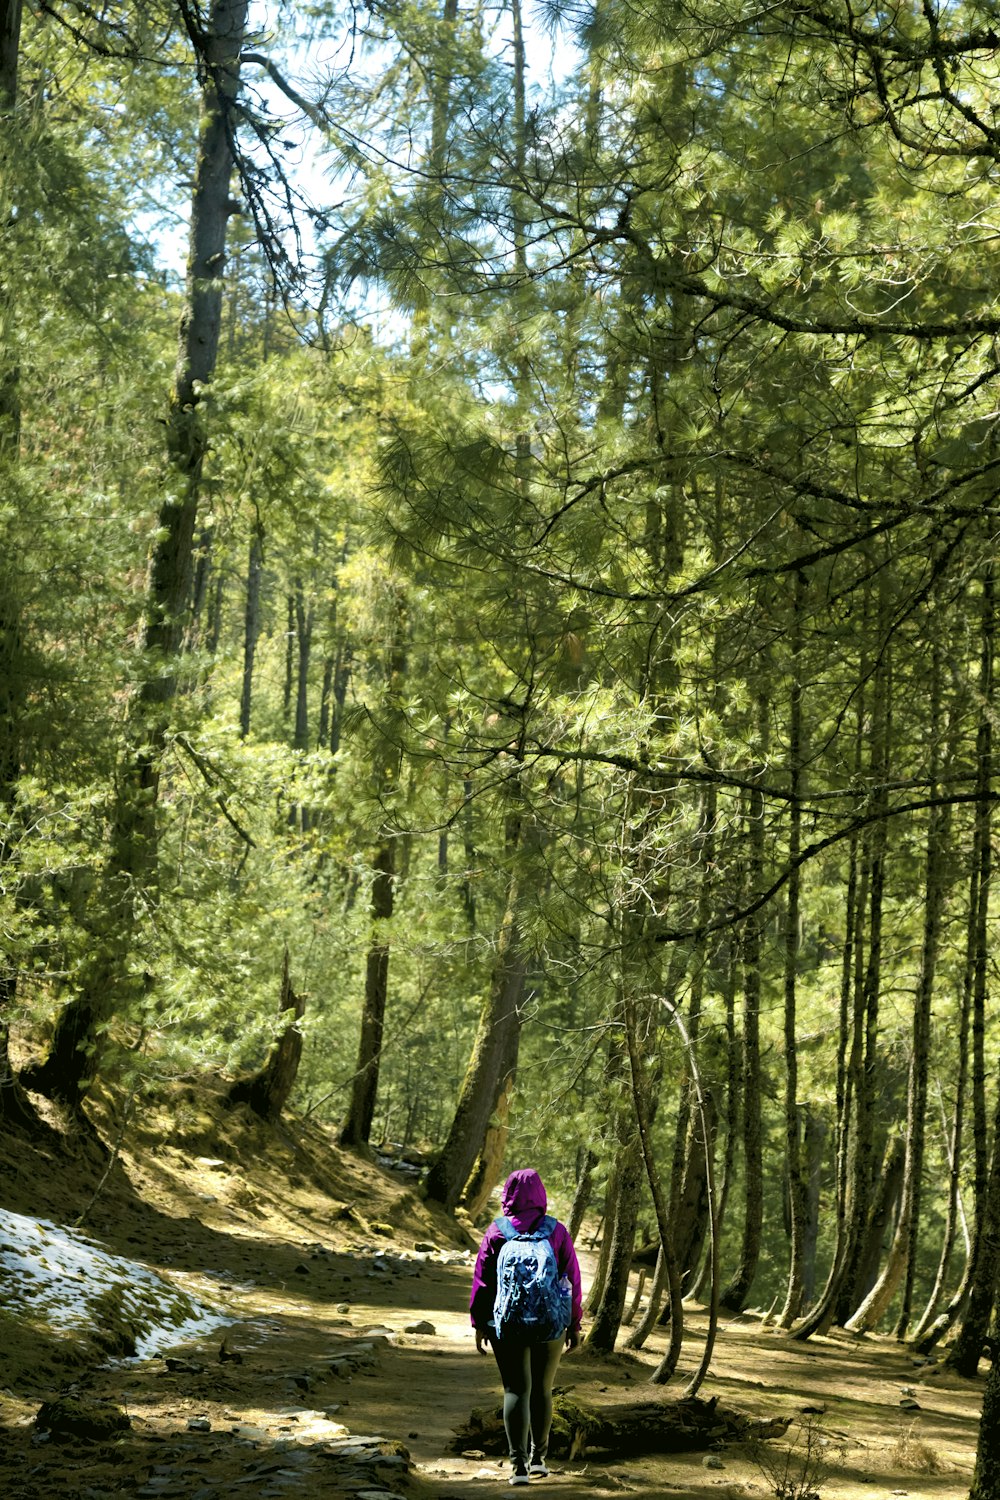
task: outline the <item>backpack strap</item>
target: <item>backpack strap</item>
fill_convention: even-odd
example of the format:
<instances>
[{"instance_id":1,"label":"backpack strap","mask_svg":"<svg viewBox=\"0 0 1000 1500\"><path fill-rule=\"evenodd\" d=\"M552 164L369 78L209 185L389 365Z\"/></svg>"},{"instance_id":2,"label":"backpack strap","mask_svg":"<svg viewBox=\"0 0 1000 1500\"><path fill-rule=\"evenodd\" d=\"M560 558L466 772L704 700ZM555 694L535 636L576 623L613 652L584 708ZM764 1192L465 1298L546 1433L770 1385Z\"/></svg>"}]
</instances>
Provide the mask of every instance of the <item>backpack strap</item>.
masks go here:
<instances>
[{"instance_id":1,"label":"backpack strap","mask_svg":"<svg viewBox=\"0 0 1000 1500\"><path fill-rule=\"evenodd\" d=\"M557 1220L551 1216L546 1215L540 1222L536 1229L529 1232L519 1232L508 1216L499 1216L494 1222L503 1235L505 1240L520 1239L527 1241L535 1241L543 1239L550 1239L557 1225Z\"/></svg>"}]
</instances>

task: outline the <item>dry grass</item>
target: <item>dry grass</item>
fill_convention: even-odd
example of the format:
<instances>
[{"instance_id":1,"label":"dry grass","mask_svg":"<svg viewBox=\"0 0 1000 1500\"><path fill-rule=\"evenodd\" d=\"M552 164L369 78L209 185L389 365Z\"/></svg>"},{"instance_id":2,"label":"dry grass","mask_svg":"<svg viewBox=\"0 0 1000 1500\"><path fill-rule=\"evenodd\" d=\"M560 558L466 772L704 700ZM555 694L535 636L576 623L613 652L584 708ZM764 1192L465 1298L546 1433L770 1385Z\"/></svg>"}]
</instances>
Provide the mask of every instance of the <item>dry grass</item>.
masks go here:
<instances>
[{"instance_id":1,"label":"dry grass","mask_svg":"<svg viewBox=\"0 0 1000 1500\"><path fill-rule=\"evenodd\" d=\"M945 1474L949 1467L930 1444L915 1434L915 1423L910 1422L898 1436L892 1450L892 1460L899 1469L908 1473L930 1475Z\"/></svg>"}]
</instances>

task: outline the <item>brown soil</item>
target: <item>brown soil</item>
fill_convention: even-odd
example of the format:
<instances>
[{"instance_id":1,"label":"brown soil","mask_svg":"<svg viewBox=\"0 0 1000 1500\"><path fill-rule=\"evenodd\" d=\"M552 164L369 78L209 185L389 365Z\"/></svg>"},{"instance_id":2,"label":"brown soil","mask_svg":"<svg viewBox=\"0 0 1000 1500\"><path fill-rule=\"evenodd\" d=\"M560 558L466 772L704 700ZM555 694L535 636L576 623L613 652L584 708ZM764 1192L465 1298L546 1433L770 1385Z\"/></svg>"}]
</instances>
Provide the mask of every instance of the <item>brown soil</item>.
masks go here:
<instances>
[{"instance_id":1,"label":"brown soil","mask_svg":"<svg viewBox=\"0 0 1000 1500\"><path fill-rule=\"evenodd\" d=\"M455 1429L477 1407L496 1407L499 1389L492 1359L477 1356L465 1312L474 1237L455 1221L430 1209L396 1174L336 1149L321 1129L298 1121L277 1131L220 1106L218 1098L190 1087L127 1133L127 1144L86 1218L86 1229L114 1251L144 1261L232 1313L229 1331L173 1353L181 1363L169 1370L163 1358L98 1367L79 1349L36 1328L5 1326L0 1377L0 1494L8 1500L102 1500L111 1495L219 1500L224 1496L361 1497L405 1493L415 1500L464 1500L506 1490L506 1465L475 1451L449 1453ZM840 1336L798 1344L754 1315L725 1320L702 1395L756 1418L791 1417L787 1436L756 1445L732 1443L709 1455L611 1457L602 1453L554 1463L549 1480L531 1482L563 1497L767 1497L777 1492L788 1457L812 1449L821 1471L803 1482L793 1460L783 1494L799 1500L811 1489L825 1500L899 1496L957 1500L969 1494L982 1388L913 1358L894 1341ZM69 1223L86 1206L107 1164L96 1145L56 1127L40 1148L8 1136L0 1142L0 1206ZM705 1322L703 1310L691 1308L681 1370L666 1388L647 1382L665 1344L656 1334L641 1355L599 1359L581 1349L563 1360L559 1383L583 1403L603 1406L676 1396L699 1361ZM70 1386L84 1398L114 1401L129 1413L132 1428L112 1442L42 1441L33 1424L39 1405ZM342 1429L383 1442L344 1453ZM106 1140L118 1133L109 1112L97 1121ZM418 1321L433 1325L433 1332L405 1331Z\"/></svg>"}]
</instances>

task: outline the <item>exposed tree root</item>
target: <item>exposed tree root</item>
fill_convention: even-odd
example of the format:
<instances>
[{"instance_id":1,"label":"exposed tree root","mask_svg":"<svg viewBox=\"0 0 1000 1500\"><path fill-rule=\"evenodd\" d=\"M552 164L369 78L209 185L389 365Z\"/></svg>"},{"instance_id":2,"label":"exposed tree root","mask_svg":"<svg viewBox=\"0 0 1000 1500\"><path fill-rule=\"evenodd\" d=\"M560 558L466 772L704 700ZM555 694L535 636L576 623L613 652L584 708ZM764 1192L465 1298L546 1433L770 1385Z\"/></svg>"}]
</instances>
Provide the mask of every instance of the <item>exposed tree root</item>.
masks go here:
<instances>
[{"instance_id":1,"label":"exposed tree root","mask_svg":"<svg viewBox=\"0 0 1000 1500\"><path fill-rule=\"evenodd\" d=\"M600 1409L577 1402L570 1395L556 1395L549 1451L552 1456L572 1459L591 1449L634 1456L639 1453L671 1453L706 1450L722 1443L783 1436L792 1419L783 1417L760 1421L719 1405L716 1399L706 1401L696 1398L644 1402ZM473 1447L491 1454L505 1454L507 1447L501 1410L474 1410L465 1424L457 1430L451 1448L458 1453Z\"/></svg>"}]
</instances>

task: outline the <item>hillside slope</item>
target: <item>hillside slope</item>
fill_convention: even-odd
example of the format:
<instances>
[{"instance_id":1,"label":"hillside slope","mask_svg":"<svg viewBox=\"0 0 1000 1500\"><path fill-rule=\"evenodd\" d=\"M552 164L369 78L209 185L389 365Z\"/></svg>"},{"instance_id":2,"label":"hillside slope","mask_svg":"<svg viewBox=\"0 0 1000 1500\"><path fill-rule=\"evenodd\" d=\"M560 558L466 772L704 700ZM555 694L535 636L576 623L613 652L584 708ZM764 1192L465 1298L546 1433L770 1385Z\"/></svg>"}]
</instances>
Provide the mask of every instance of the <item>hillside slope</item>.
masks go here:
<instances>
[{"instance_id":1,"label":"hillside slope","mask_svg":"<svg viewBox=\"0 0 1000 1500\"><path fill-rule=\"evenodd\" d=\"M452 1435L474 1409L496 1410L499 1390L493 1361L476 1356L465 1311L475 1234L421 1200L412 1176L338 1149L322 1128L294 1118L277 1130L223 1104L221 1089L184 1084L122 1129L111 1100L97 1101L94 1138L68 1133L54 1115L45 1140L0 1139L0 1208L68 1224L85 1211L85 1230L109 1252L139 1260L218 1313L221 1324L174 1351L164 1345L149 1359L107 1361L107 1328L75 1335L5 1311L0 1348L0 1493L11 1500L102 1500L109 1495L227 1500L243 1486L264 1497L416 1495L451 1500L492 1491L505 1472L489 1441L455 1453ZM795 1474L808 1448L812 1470L788 1496L811 1489L827 1500L896 1495L963 1500L973 1465L982 1389L913 1360L889 1340L833 1338L799 1346L751 1316L731 1320L722 1331L705 1395L753 1417L789 1419L788 1439L666 1456L586 1454L558 1464L548 1484L566 1496L766 1496L775 1492L774 1464ZM642 1355L599 1360L582 1350L565 1360L559 1377L574 1399L611 1410L639 1399L672 1401L676 1393L646 1384L664 1343L654 1338ZM699 1357L703 1317L693 1308L678 1388ZM123 1322L120 1306L101 1315L113 1330ZM94 1416L105 1421L100 1434L83 1427ZM35 1425L44 1402L48 1432ZM116 1157L101 1142L120 1142Z\"/></svg>"}]
</instances>

